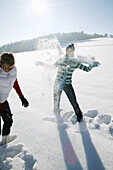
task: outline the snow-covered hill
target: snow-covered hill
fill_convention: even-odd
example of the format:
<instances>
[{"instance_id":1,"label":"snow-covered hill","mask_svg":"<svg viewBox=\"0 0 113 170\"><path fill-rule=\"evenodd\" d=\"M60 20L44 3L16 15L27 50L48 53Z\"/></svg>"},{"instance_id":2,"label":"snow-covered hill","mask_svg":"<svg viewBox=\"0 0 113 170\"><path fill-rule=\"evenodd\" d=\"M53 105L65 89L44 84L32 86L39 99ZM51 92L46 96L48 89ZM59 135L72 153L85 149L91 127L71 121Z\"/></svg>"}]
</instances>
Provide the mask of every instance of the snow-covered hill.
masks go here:
<instances>
[{"instance_id":1,"label":"snow-covered hill","mask_svg":"<svg viewBox=\"0 0 113 170\"><path fill-rule=\"evenodd\" d=\"M14 124L12 128L12 134L17 134L18 138L6 147L0 149L0 170L10 170L8 169L16 170L69 170L112 170L113 168L113 101L113 68L112 64L113 60L113 39L109 38L100 38L76 43L76 55L94 56L101 64L98 68L94 68L91 72L86 73L78 69L73 73L73 84L79 104L84 114L84 121L78 125L73 109L64 93L62 95L60 117L55 117L53 113L53 85L57 69L53 68L52 65L59 57L59 50L57 47L53 49L48 48L38 51L21 53L15 54L17 70L18 70L18 80L25 97L29 100L30 104L29 108L23 108L19 99L14 90L10 93L9 101L14 117ZM41 66L41 62L47 63ZM85 125L85 132L83 130Z\"/></svg>"}]
</instances>

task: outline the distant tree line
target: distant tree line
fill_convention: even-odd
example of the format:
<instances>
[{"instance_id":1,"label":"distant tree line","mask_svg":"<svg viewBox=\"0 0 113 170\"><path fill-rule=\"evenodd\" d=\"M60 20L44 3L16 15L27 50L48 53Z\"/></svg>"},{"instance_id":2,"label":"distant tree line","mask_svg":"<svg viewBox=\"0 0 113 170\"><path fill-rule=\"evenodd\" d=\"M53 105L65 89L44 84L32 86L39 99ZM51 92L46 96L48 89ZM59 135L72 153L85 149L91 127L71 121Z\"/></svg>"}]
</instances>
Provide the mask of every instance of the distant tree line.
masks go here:
<instances>
[{"instance_id":1,"label":"distant tree line","mask_svg":"<svg viewBox=\"0 0 113 170\"><path fill-rule=\"evenodd\" d=\"M29 51L34 51L38 49L38 47L37 49L39 39L43 39L44 38L49 39L54 37L55 36L56 36L61 46L64 46L66 43L79 40L83 40L95 38L104 37L108 37L108 36L107 32L105 35L99 34L93 33L95 34L87 34L82 31L81 32L77 32L63 33L50 34L45 36L40 37L29 40L24 40L8 44L4 45L0 47L0 53L7 52L9 51L15 53ZM113 38L113 35L111 35L109 36Z\"/></svg>"}]
</instances>

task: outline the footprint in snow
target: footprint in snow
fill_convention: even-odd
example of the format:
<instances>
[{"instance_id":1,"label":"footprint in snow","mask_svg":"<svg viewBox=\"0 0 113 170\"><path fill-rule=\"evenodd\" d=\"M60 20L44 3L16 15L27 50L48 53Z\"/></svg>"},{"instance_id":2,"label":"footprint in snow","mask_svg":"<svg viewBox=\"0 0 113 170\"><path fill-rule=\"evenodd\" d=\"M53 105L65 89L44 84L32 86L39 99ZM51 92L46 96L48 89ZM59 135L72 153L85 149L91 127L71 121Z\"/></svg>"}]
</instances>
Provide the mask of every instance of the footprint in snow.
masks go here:
<instances>
[{"instance_id":1,"label":"footprint in snow","mask_svg":"<svg viewBox=\"0 0 113 170\"><path fill-rule=\"evenodd\" d=\"M15 145L7 148L6 146L6 148L2 147L0 150L0 168L1 168L0 170L7 170L11 169L15 170L19 169L17 170L36 170L38 169L37 162L34 158L29 152L22 144L17 144L19 145Z\"/></svg>"},{"instance_id":2,"label":"footprint in snow","mask_svg":"<svg viewBox=\"0 0 113 170\"><path fill-rule=\"evenodd\" d=\"M49 121L55 123L60 124L62 125L67 124L69 128L69 124L74 125L76 130L79 131L83 131L81 130L86 129L85 126L87 125L88 128L95 130L100 130L102 126L105 130L107 126L107 131L113 138L113 121L111 116L110 115L102 114L99 113L98 110L90 110L86 113L84 114L84 118L82 122L79 125L77 122L77 118L74 112L72 111L64 113L63 113L61 109L61 113L57 116L55 117L57 118L46 118L42 119L45 121Z\"/></svg>"}]
</instances>

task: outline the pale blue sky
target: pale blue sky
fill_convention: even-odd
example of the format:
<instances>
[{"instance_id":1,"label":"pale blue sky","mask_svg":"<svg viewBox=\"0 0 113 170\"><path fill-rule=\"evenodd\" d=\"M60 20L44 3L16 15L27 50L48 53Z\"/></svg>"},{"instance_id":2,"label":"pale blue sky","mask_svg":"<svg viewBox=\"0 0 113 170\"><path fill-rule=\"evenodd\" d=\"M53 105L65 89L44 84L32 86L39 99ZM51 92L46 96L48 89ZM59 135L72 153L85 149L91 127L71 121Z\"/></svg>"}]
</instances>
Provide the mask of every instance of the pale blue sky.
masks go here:
<instances>
[{"instance_id":1,"label":"pale blue sky","mask_svg":"<svg viewBox=\"0 0 113 170\"><path fill-rule=\"evenodd\" d=\"M36 38L40 36L52 33L63 32L83 31L87 33L98 33L103 34L107 33L109 34L113 34L113 0L45 0L47 5L47 9L44 15L40 16L36 15L32 12L31 11L29 3L32 1L30 0L0 0L0 45L12 42L28 39Z\"/></svg>"}]
</instances>

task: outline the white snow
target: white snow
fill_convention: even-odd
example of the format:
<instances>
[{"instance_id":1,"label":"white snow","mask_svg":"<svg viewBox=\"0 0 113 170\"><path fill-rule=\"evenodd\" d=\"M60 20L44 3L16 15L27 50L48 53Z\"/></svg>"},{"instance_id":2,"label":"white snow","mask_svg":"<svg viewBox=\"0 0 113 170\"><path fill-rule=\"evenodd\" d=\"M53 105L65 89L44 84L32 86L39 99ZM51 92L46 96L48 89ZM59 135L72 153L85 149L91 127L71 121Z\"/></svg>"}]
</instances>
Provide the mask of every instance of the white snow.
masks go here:
<instances>
[{"instance_id":1,"label":"white snow","mask_svg":"<svg viewBox=\"0 0 113 170\"><path fill-rule=\"evenodd\" d=\"M96 60L102 64L98 68L94 68L91 72L86 73L78 69L73 73L73 87L74 87L78 102L84 114L84 120L79 124L76 119L73 109L66 96L63 91L61 102L61 111L59 116L55 117L53 113L53 85L57 70L51 66L59 57L59 49L54 47L53 49L49 48L37 51L14 54L16 59L16 63L18 74L18 80L25 97L29 100L30 104L29 108L24 108L21 106L21 102L13 89L10 95L9 102L13 113L14 123L12 129L12 134L16 134L18 136L16 140L4 147L0 148L0 170L74 170L113 170L113 91L113 68L112 64L113 60L113 38L100 38L86 41L79 41L76 45L76 54L83 56L94 56ZM42 66L41 61L46 64Z\"/></svg>"}]
</instances>

